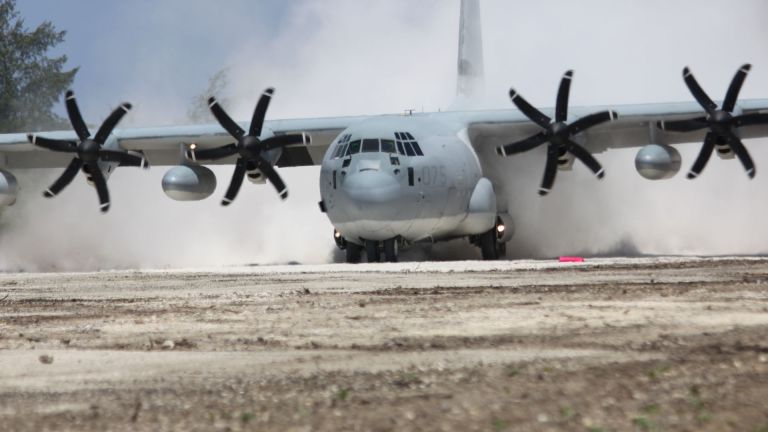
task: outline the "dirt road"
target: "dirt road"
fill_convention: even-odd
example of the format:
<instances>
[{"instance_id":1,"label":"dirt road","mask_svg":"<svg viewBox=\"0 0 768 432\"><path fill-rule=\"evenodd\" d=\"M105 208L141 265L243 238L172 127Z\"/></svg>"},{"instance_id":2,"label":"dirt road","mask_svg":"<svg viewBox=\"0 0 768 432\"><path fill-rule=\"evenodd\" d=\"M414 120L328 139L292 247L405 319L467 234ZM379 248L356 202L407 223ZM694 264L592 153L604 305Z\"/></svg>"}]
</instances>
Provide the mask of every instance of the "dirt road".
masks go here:
<instances>
[{"instance_id":1,"label":"dirt road","mask_svg":"<svg viewBox=\"0 0 768 432\"><path fill-rule=\"evenodd\" d=\"M508 263L418 263L372 266L251 267L210 271L107 272L83 274L1 274L0 285L0 430L297 430L480 430L650 431L655 430L768 431L768 260L762 259L659 259L591 260L585 265L527 261Z\"/></svg>"}]
</instances>

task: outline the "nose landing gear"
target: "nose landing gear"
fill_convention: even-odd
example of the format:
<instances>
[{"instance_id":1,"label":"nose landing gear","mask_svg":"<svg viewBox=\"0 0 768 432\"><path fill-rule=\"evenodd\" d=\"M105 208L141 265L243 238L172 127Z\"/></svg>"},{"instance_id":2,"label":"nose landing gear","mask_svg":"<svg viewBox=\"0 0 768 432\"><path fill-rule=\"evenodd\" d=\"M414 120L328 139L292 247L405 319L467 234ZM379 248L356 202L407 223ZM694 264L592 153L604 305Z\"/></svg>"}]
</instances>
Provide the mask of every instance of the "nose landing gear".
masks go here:
<instances>
[{"instance_id":1,"label":"nose landing gear","mask_svg":"<svg viewBox=\"0 0 768 432\"><path fill-rule=\"evenodd\" d=\"M376 241L366 240L363 245L356 244L348 241L343 237L339 231L334 230L334 239L338 248L345 251L346 259L346 263L358 263L361 261L363 249L365 249L368 263L380 262L383 256L384 262L397 262L398 248L398 238L394 238L382 241Z\"/></svg>"},{"instance_id":2,"label":"nose landing gear","mask_svg":"<svg viewBox=\"0 0 768 432\"><path fill-rule=\"evenodd\" d=\"M367 240L365 243L366 247L366 252L369 263L380 262L383 254L384 262L397 262L398 247L397 242L397 238L392 238L380 242Z\"/></svg>"}]
</instances>

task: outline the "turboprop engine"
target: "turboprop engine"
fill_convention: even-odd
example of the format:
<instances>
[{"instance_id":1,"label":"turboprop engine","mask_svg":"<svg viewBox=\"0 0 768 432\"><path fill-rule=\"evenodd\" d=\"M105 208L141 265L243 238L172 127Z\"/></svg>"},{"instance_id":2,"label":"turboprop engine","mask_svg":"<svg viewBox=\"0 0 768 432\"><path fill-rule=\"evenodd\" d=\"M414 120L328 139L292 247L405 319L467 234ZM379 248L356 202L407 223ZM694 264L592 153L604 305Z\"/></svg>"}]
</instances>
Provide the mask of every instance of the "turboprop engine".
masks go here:
<instances>
[{"instance_id":1,"label":"turboprop engine","mask_svg":"<svg viewBox=\"0 0 768 432\"><path fill-rule=\"evenodd\" d=\"M0 207L13 205L16 200L18 189L18 184L16 178L8 171L0 169Z\"/></svg>"},{"instance_id":2,"label":"turboprop engine","mask_svg":"<svg viewBox=\"0 0 768 432\"><path fill-rule=\"evenodd\" d=\"M195 201L204 199L210 196L214 191L217 185L215 174L208 168L203 166L189 164L191 165L184 165L176 166L167 171L162 180L162 187L166 195L171 198L178 201Z\"/></svg>"},{"instance_id":3,"label":"turboprop engine","mask_svg":"<svg viewBox=\"0 0 768 432\"><path fill-rule=\"evenodd\" d=\"M670 146L661 144L648 144L640 149L637 154L635 160L636 171L643 177L650 180L657 180L668 179L676 175L680 168L681 164L681 157L679 152L674 148Z\"/></svg>"}]
</instances>

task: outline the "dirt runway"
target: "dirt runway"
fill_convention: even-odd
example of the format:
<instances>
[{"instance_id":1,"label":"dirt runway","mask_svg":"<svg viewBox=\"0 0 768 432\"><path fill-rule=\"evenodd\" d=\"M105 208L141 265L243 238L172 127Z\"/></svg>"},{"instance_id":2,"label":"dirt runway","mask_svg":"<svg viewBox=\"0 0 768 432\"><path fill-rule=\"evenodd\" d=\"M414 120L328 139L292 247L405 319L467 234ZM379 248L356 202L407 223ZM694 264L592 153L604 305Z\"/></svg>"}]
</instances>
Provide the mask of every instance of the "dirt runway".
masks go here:
<instances>
[{"instance_id":1,"label":"dirt runway","mask_svg":"<svg viewBox=\"0 0 768 432\"><path fill-rule=\"evenodd\" d=\"M653 258L645 259L596 259L583 265L533 261L498 263L446 263L257 267L188 271L128 271L73 274L0 274L0 430L101 430L302 431L326 430L575 431L673 430L768 431L768 260L759 258Z\"/></svg>"}]
</instances>

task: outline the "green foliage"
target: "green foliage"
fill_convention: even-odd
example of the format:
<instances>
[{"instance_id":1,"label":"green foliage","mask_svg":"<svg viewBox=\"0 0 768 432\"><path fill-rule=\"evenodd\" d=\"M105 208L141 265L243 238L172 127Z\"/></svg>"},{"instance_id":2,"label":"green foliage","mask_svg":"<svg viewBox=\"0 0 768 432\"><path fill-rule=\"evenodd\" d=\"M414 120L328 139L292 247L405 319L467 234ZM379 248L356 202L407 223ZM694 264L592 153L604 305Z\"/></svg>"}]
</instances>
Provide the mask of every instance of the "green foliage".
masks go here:
<instances>
[{"instance_id":1,"label":"green foliage","mask_svg":"<svg viewBox=\"0 0 768 432\"><path fill-rule=\"evenodd\" d=\"M65 31L57 31L52 23L47 21L32 30L26 28L16 9L15 0L0 0L0 89L0 132L25 132L66 127L69 122L52 112L53 106L73 81L78 68L64 71L67 56L49 57L46 53L64 40Z\"/></svg>"},{"instance_id":2,"label":"green foliage","mask_svg":"<svg viewBox=\"0 0 768 432\"><path fill-rule=\"evenodd\" d=\"M497 418L494 418L492 422L493 428L496 431L502 431L506 429L508 425L507 422Z\"/></svg>"},{"instance_id":3,"label":"green foliage","mask_svg":"<svg viewBox=\"0 0 768 432\"><path fill-rule=\"evenodd\" d=\"M632 418L632 424L642 431L650 431L655 428L654 422L642 416Z\"/></svg>"},{"instance_id":4,"label":"green foliage","mask_svg":"<svg viewBox=\"0 0 768 432\"><path fill-rule=\"evenodd\" d=\"M254 414L250 412L244 412L240 414L240 419L243 424L247 424L255 418Z\"/></svg>"}]
</instances>

